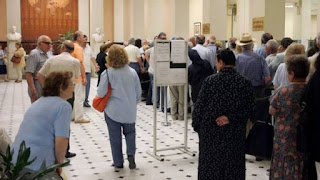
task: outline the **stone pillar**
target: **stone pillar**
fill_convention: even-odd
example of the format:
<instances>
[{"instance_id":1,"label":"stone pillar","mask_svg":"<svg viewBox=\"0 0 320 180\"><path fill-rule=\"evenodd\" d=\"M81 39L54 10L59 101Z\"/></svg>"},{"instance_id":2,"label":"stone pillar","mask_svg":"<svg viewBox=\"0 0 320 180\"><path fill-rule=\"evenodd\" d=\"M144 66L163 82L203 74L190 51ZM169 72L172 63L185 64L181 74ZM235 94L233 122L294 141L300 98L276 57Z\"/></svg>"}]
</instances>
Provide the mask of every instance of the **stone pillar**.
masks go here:
<instances>
[{"instance_id":1,"label":"stone pillar","mask_svg":"<svg viewBox=\"0 0 320 180\"><path fill-rule=\"evenodd\" d=\"M86 34L90 39L91 43L92 41L91 36L94 32L95 33L96 28L100 28L101 30L101 34L105 34L104 31L104 0L91 0L90 3L90 34ZM80 19L79 19L80 21L82 20Z\"/></svg>"},{"instance_id":2,"label":"stone pillar","mask_svg":"<svg viewBox=\"0 0 320 180\"><path fill-rule=\"evenodd\" d=\"M187 40L189 37L189 0L171 0L170 12L171 16L170 21L171 21L171 25L170 32L171 30L171 35L177 37L182 37Z\"/></svg>"},{"instance_id":3,"label":"stone pillar","mask_svg":"<svg viewBox=\"0 0 320 180\"><path fill-rule=\"evenodd\" d=\"M210 22L210 34L214 34L216 36L217 40L227 40L227 0L211 0L210 3L210 8L208 13L210 17L209 24ZM206 14L202 15L205 16L205 15ZM204 23L206 23L205 20Z\"/></svg>"},{"instance_id":4,"label":"stone pillar","mask_svg":"<svg viewBox=\"0 0 320 180\"><path fill-rule=\"evenodd\" d=\"M280 40L285 36L285 1L271 0L265 0L265 17L264 15L265 27L264 32L267 32L272 34L275 39Z\"/></svg>"},{"instance_id":5,"label":"stone pillar","mask_svg":"<svg viewBox=\"0 0 320 180\"><path fill-rule=\"evenodd\" d=\"M105 41L111 40L109 41L114 41L114 0L105 0L104 3L104 23Z\"/></svg>"},{"instance_id":6,"label":"stone pillar","mask_svg":"<svg viewBox=\"0 0 320 180\"><path fill-rule=\"evenodd\" d=\"M237 21L238 31L238 35L233 35L238 38L240 37L242 33L250 33L249 29L250 23L250 4L250 0L237 0Z\"/></svg>"},{"instance_id":7,"label":"stone pillar","mask_svg":"<svg viewBox=\"0 0 320 180\"><path fill-rule=\"evenodd\" d=\"M143 39L146 37L144 29L145 22L144 15L145 17L144 4L144 0L133 0L135 1L131 1L130 10L130 26L130 37L138 38Z\"/></svg>"},{"instance_id":8,"label":"stone pillar","mask_svg":"<svg viewBox=\"0 0 320 180\"><path fill-rule=\"evenodd\" d=\"M114 3L114 10L115 8L114 15L114 22L116 22L116 25L114 27L114 41L117 42L123 42L124 40L124 6L125 0L115 0Z\"/></svg>"},{"instance_id":9,"label":"stone pillar","mask_svg":"<svg viewBox=\"0 0 320 180\"><path fill-rule=\"evenodd\" d=\"M90 4L89 0L79 0L78 3L78 12L79 10L78 17L78 30L81 31L89 37L90 40L90 9L89 10Z\"/></svg>"},{"instance_id":10,"label":"stone pillar","mask_svg":"<svg viewBox=\"0 0 320 180\"><path fill-rule=\"evenodd\" d=\"M313 39L312 34L312 30L311 13L311 9L312 1L310 0L302 0L301 15L301 40L308 40Z\"/></svg>"}]
</instances>

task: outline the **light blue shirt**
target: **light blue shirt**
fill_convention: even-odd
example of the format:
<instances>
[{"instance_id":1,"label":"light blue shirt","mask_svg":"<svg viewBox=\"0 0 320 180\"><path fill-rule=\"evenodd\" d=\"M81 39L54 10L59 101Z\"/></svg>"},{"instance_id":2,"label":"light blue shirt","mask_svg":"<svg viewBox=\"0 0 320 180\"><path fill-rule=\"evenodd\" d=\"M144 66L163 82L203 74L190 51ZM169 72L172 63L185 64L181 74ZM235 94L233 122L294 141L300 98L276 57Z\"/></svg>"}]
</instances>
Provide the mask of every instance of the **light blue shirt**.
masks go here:
<instances>
[{"instance_id":1,"label":"light blue shirt","mask_svg":"<svg viewBox=\"0 0 320 180\"><path fill-rule=\"evenodd\" d=\"M259 54L264 58L268 57L267 56L266 52L265 51L265 47L266 49L265 44L262 44L259 49L257 49L256 48L255 53Z\"/></svg>"},{"instance_id":2,"label":"light blue shirt","mask_svg":"<svg viewBox=\"0 0 320 180\"><path fill-rule=\"evenodd\" d=\"M242 53L237 55L236 58L236 70L242 75L250 80L253 86L259 86L264 85L265 81L264 78L270 76L270 73L267 64L265 60L262 56L255 53L250 50L244 50Z\"/></svg>"},{"instance_id":3,"label":"light blue shirt","mask_svg":"<svg viewBox=\"0 0 320 180\"><path fill-rule=\"evenodd\" d=\"M127 65L119 69L109 68L101 74L99 86L97 92L97 97L103 97L107 94L108 84L110 82L112 89L112 91L107 103L107 105L104 111L107 115L109 117L116 122L130 124L135 123L136 119L137 109L137 104L140 100L141 94L141 86L139 78L135 70Z\"/></svg>"},{"instance_id":4,"label":"light blue shirt","mask_svg":"<svg viewBox=\"0 0 320 180\"><path fill-rule=\"evenodd\" d=\"M214 58L214 65L216 62L215 63L216 55L217 47L213 44L209 44L209 46L208 44L206 48L208 48L211 52Z\"/></svg>"},{"instance_id":5,"label":"light blue shirt","mask_svg":"<svg viewBox=\"0 0 320 180\"><path fill-rule=\"evenodd\" d=\"M285 85L289 85L290 83L288 77L287 71L285 63L281 63L277 69L273 79L273 85L279 87Z\"/></svg>"},{"instance_id":6,"label":"light blue shirt","mask_svg":"<svg viewBox=\"0 0 320 180\"><path fill-rule=\"evenodd\" d=\"M196 46L192 48L192 49L196 50L201 58L201 59L209 61L209 62L211 66L213 70L215 66L215 58L209 49L203 46L204 45L197 44Z\"/></svg>"},{"instance_id":7,"label":"light blue shirt","mask_svg":"<svg viewBox=\"0 0 320 180\"><path fill-rule=\"evenodd\" d=\"M27 111L21 124L18 132L12 147L15 153L13 159L15 163L19 150L20 144L24 139L26 146L31 148L30 160L37 156L35 161L30 165L26 167L30 169L35 171L39 170L43 162L45 162L47 168L48 167L56 163L55 152L55 137L60 137L69 138L70 123L72 116L72 109L70 104L65 100L59 97L55 96L49 97L42 97L33 103Z\"/></svg>"}]
</instances>

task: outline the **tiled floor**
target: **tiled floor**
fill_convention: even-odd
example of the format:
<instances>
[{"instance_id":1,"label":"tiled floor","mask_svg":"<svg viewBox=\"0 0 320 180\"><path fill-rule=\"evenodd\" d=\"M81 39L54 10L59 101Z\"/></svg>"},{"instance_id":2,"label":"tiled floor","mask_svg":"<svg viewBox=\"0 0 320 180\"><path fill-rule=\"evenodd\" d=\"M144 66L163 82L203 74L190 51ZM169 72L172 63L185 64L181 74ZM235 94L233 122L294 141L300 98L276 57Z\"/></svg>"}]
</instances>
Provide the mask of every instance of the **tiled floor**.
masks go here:
<instances>
[{"instance_id":1,"label":"tiled floor","mask_svg":"<svg viewBox=\"0 0 320 180\"><path fill-rule=\"evenodd\" d=\"M138 104L138 109L136 126L137 134L137 149L136 157L137 169L129 170L127 160L122 170L116 170L111 166L112 162L111 151L108 136L107 127L102 113L97 112L91 108L85 108L85 118L92 122L88 124L77 124L71 123L71 152L77 153L76 157L70 159L72 164L65 168L64 171L69 180L110 180L114 179L141 180L164 180L197 179L198 152L198 136L192 129L190 125L191 120L189 120L188 135L188 145L191 151L196 153L195 157L190 156L177 150L163 151L157 154L163 155L164 161L162 162L155 159L145 152L152 151L153 141L152 137L153 113L151 106L147 106L143 102ZM24 113L30 105L30 101L27 92L27 84L25 80L21 83L14 83L14 81L7 83L0 81L0 126L5 128L13 140L16 134L23 117ZM158 148L165 148L183 145L183 121L173 121L171 126L166 127L160 124L164 117L164 113L158 113ZM247 156L246 169L246 179L251 180L268 180L267 171L270 165L269 161L256 162L252 156ZM96 83L97 79L93 77L90 95L90 101L96 93ZM123 149L125 154L125 142Z\"/></svg>"}]
</instances>

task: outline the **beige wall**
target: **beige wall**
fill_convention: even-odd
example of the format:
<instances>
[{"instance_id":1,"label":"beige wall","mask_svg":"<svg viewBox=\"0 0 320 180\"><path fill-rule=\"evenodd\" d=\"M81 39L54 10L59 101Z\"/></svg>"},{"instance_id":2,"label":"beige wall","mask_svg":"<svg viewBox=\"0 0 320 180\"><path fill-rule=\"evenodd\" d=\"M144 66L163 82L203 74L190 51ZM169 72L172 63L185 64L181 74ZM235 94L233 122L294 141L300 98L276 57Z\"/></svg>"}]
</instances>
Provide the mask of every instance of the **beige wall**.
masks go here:
<instances>
[{"instance_id":1,"label":"beige wall","mask_svg":"<svg viewBox=\"0 0 320 180\"><path fill-rule=\"evenodd\" d=\"M97 28L101 28L101 33L105 34L104 27L104 0L90 0L90 34L87 34L90 38L92 34L95 33L96 29ZM80 11L79 16L81 13ZM81 19L78 20L81 21Z\"/></svg>"},{"instance_id":2,"label":"beige wall","mask_svg":"<svg viewBox=\"0 0 320 180\"><path fill-rule=\"evenodd\" d=\"M105 0L104 3L104 27L105 37L105 41L112 40L110 41L114 41L114 7L114 0Z\"/></svg>"},{"instance_id":3,"label":"beige wall","mask_svg":"<svg viewBox=\"0 0 320 180\"><path fill-rule=\"evenodd\" d=\"M0 29L0 41L6 41L7 28L6 27L7 21L6 16L7 18L6 13L7 13L6 8L6 0L0 0L0 20L1 24Z\"/></svg>"},{"instance_id":4,"label":"beige wall","mask_svg":"<svg viewBox=\"0 0 320 180\"><path fill-rule=\"evenodd\" d=\"M266 4L265 9L265 32L271 33L275 39L282 39L285 35L285 3L284 1L272 0L265 0Z\"/></svg>"},{"instance_id":5,"label":"beige wall","mask_svg":"<svg viewBox=\"0 0 320 180\"><path fill-rule=\"evenodd\" d=\"M203 1L201 0L190 0L189 3L190 3L189 8L189 30L190 28L189 34L190 38L192 36L194 36L194 23L197 22L201 22L202 24L203 15L203 11L202 9L203 5Z\"/></svg>"}]
</instances>

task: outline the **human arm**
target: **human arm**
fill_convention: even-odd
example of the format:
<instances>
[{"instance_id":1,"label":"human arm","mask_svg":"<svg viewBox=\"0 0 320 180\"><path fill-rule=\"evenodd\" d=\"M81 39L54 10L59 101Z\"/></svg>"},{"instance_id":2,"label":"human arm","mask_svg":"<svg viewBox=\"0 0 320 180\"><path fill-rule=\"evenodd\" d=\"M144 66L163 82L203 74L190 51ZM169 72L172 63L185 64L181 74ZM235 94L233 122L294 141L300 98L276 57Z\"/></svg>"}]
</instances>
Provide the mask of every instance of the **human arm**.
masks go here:
<instances>
[{"instance_id":1,"label":"human arm","mask_svg":"<svg viewBox=\"0 0 320 180\"><path fill-rule=\"evenodd\" d=\"M100 68L99 67L97 63L95 58L93 57L91 57L91 61L95 67L95 71L98 72Z\"/></svg>"},{"instance_id":2,"label":"human arm","mask_svg":"<svg viewBox=\"0 0 320 180\"><path fill-rule=\"evenodd\" d=\"M39 72L38 74L37 72L37 75L38 81L43 88L44 84L45 77Z\"/></svg>"},{"instance_id":3,"label":"human arm","mask_svg":"<svg viewBox=\"0 0 320 180\"><path fill-rule=\"evenodd\" d=\"M107 94L108 89L108 85L109 81L108 74L106 73L109 73L108 70L104 70L106 71L102 72L101 77L100 75L100 80L99 85L97 91L97 95L95 96L100 97L102 98L103 97Z\"/></svg>"},{"instance_id":4,"label":"human arm","mask_svg":"<svg viewBox=\"0 0 320 180\"><path fill-rule=\"evenodd\" d=\"M37 92L35 87L34 82L33 74L29 72L26 72L25 75L27 82L29 88L31 93L31 101L32 103L36 101L39 97L38 93Z\"/></svg>"},{"instance_id":5,"label":"human arm","mask_svg":"<svg viewBox=\"0 0 320 180\"><path fill-rule=\"evenodd\" d=\"M275 116L277 113L279 109L280 104L279 99L279 94L281 97L280 93L281 95L281 88L280 88L278 89L277 89L272 97L271 97L269 109L269 114L273 116Z\"/></svg>"},{"instance_id":6,"label":"human arm","mask_svg":"<svg viewBox=\"0 0 320 180\"><path fill-rule=\"evenodd\" d=\"M141 98L141 94L142 92L140 80L136 72L134 70L133 74L135 78L135 83L136 81L135 85L136 97L136 102L139 103Z\"/></svg>"},{"instance_id":7,"label":"human arm","mask_svg":"<svg viewBox=\"0 0 320 180\"><path fill-rule=\"evenodd\" d=\"M67 149L69 139L64 137L55 137L55 150L56 164L62 164L64 161ZM59 175L61 174L62 170L62 168L58 168L56 171Z\"/></svg>"},{"instance_id":8,"label":"human arm","mask_svg":"<svg viewBox=\"0 0 320 180\"><path fill-rule=\"evenodd\" d=\"M20 57L24 56L24 52L23 48L20 48L14 52L14 56L16 57Z\"/></svg>"}]
</instances>

